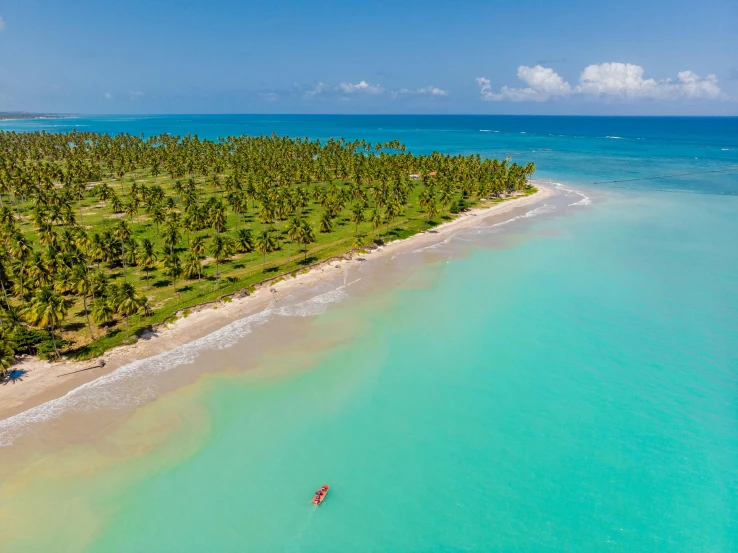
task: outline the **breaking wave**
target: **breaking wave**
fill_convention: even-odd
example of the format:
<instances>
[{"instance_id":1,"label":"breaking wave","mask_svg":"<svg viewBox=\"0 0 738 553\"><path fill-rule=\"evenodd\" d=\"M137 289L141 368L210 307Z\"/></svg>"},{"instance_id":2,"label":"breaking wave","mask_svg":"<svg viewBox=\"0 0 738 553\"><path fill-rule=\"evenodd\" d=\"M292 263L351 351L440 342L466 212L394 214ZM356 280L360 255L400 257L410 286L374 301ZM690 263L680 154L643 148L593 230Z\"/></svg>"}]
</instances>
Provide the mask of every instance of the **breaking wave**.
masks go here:
<instances>
[{"instance_id":1,"label":"breaking wave","mask_svg":"<svg viewBox=\"0 0 738 553\"><path fill-rule=\"evenodd\" d=\"M523 219L525 219L552 212L556 210L555 206L547 204L543 205L528 211L524 214L516 216L492 225L476 227L462 230L452 234L443 240L433 244L414 250L409 253L421 253L425 251L430 251L449 243L454 239L463 241L468 240L467 236L477 236L483 234L494 232L499 232L500 228L510 223Z\"/></svg>"},{"instance_id":2,"label":"breaking wave","mask_svg":"<svg viewBox=\"0 0 738 553\"><path fill-rule=\"evenodd\" d=\"M569 207L574 206L583 206L590 205L592 202L591 198L585 194L575 189L567 187L559 183L555 183L556 187L563 191L577 195L581 197L581 199L568 205Z\"/></svg>"}]
</instances>

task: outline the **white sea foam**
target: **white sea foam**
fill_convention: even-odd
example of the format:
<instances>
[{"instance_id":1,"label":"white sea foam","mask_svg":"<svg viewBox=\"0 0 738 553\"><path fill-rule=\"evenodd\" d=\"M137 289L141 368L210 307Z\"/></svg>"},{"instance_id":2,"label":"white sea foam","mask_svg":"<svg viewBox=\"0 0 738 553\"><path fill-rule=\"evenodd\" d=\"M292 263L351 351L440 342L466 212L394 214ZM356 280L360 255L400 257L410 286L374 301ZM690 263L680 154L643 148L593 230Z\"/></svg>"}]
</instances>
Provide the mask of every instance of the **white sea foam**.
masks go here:
<instances>
[{"instance_id":1,"label":"white sea foam","mask_svg":"<svg viewBox=\"0 0 738 553\"><path fill-rule=\"evenodd\" d=\"M569 207L574 206L583 206L590 205L592 202L591 198L586 195L578 190L567 187L560 183L554 183L556 187L568 193L574 194L580 196L581 199L573 203L569 204Z\"/></svg>"},{"instance_id":2,"label":"white sea foam","mask_svg":"<svg viewBox=\"0 0 738 553\"><path fill-rule=\"evenodd\" d=\"M479 132L492 132L491 130L485 129L480 129Z\"/></svg>"},{"instance_id":3,"label":"white sea foam","mask_svg":"<svg viewBox=\"0 0 738 553\"><path fill-rule=\"evenodd\" d=\"M464 241L471 241L473 236L484 234L500 232L501 228L508 224L519 220L533 217L554 211L557 207L547 204L543 205L528 211L524 215L519 215L492 225L476 227L459 231L450 235L442 241L414 250L409 253L420 253L433 250L449 243L453 240Z\"/></svg>"},{"instance_id":4,"label":"white sea foam","mask_svg":"<svg viewBox=\"0 0 738 553\"><path fill-rule=\"evenodd\" d=\"M360 279L291 306L277 307L271 305L265 310L238 320L212 333L169 351L119 367L112 372L77 388L58 398L4 420L0 421L0 447L8 445L34 425L54 419L68 411L87 412L106 408L110 409L135 406L151 399L156 395L151 377L171 370L179 366L191 364L202 351L210 349L226 349L275 316L296 317L307 317L321 314L329 304L337 302L348 296L343 289Z\"/></svg>"},{"instance_id":5,"label":"white sea foam","mask_svg":"<svg viewBox=\"0 0 738 553\"><path fill-rule=\"evenodd\" d=\"M605 136L605 138L612 139L623 139L623 137L617 136L611 136L607 135L609 136Z\"/></svg>"}]
</instances>

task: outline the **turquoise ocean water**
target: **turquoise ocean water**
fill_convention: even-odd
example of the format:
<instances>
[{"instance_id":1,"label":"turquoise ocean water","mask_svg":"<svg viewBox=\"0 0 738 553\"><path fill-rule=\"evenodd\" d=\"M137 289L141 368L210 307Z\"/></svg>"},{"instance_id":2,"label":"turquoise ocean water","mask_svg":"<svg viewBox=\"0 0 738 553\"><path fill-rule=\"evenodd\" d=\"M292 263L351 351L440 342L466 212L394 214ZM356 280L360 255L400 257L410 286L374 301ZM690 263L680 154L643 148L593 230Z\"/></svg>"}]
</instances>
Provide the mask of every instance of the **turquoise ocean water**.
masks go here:
<instances>
[{"instance_id":1,"label":"turquoise ocean water","mask_svg":"<svg viewBox=\"0 0 738 553\"><path fill-rule=\"evenodd\" d=\"M689 118L221 116L165 116L157 117L102 117L2 123L0 128L184 134L189 131L210 138L228 134L277 132L294 136L399 139L416 151L470 153L537 162L539 175L580 191L563 190L510 224L474 229L434 246L347 276L351 284L313 317L302 339L266 354L257 371L237 371L238 348L249 348L249 336L234 342L221 359L224 369L146 405L114 436L36 458L21 472L27 486L0 488L0 520L12 511L54 521L48 528L11 535L8 551L226 551L695 551L730 552L738 549L738 174L727 170L738 166L738 118ZM325 503L317 510L308 503L313 490L325 482L333 485ZM375 286L394 263L405 266L390 286ZM595 182L670 175L683 176L605 184Z\"/></svg>"}]
</instances>

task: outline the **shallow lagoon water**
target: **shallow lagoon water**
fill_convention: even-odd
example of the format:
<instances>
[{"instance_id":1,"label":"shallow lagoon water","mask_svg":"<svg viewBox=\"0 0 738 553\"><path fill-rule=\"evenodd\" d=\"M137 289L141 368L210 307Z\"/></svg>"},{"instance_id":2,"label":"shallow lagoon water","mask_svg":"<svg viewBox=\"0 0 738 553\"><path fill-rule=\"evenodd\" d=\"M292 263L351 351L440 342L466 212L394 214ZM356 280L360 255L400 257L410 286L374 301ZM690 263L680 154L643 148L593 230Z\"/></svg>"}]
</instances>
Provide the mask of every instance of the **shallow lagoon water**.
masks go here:
<instances>
[{"instance_id":1,"label":"shallow lagoon water","mask_svg":"<svg viewBox=\"0 0 738 553\"><path fill-rule=\"evenodd\" d=\"M532 215L509 224L473 229L431 248L392 260L385 268L359 267L344 297L310 320L299 336L261 356L257 368L238 370L239 347L246 351L253 333L223 350L204 350L194 361L213 370L143 406L89 441L14 460L14 479L0 483L0 519L15 521L6 537L9 551L606 551L733 551L737 544L738 412L736 408L738 325L737 197L724 195L594 188L582 191L591 201L564 191ZM333 485L327 501L317 510L309 502L313 490L325 482ZM731 191L734 182L722 175L719 187Z\"/></svg>"}]
</instances>

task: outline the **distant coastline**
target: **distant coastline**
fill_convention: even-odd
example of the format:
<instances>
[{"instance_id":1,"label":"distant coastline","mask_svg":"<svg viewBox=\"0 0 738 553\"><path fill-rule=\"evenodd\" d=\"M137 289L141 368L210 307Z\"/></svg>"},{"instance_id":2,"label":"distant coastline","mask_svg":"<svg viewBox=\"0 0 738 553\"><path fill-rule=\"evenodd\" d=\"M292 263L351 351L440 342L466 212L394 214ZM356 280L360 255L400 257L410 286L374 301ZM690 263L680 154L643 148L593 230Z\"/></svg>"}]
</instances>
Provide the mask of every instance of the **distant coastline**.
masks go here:
<instances>
[{"instance_id":1,"label":"distant coastline","mask_svg":"<svg viewBox=\"0 0 738 553\"><path fill-rule=\"evenodd\" d=\"M16 112L0 112L0 121L27 120L50 119L61 119L75 117L75 114L54 114L38 113Z\"/></svg>"}]
</instances>

